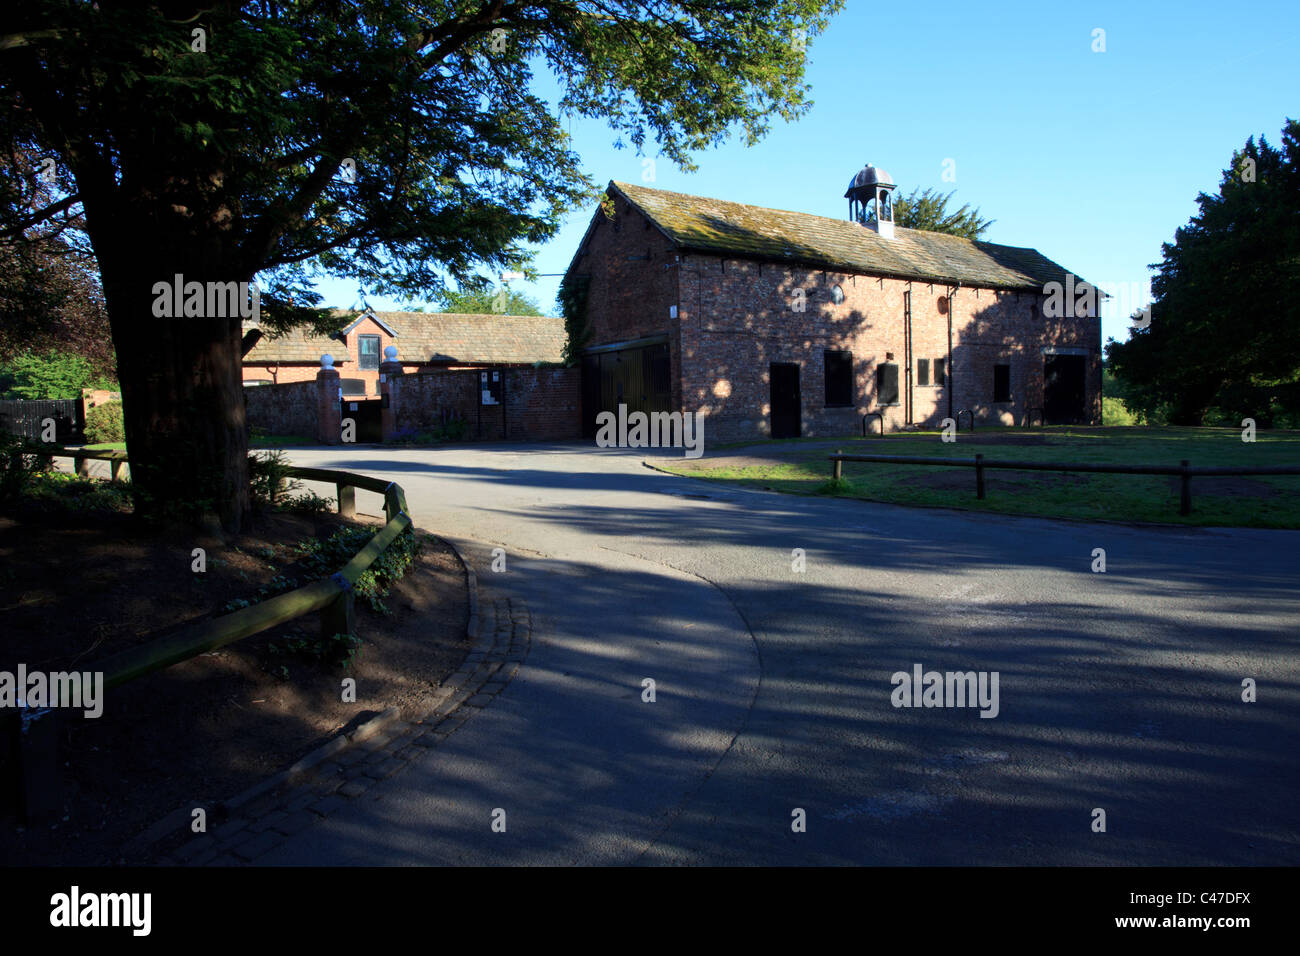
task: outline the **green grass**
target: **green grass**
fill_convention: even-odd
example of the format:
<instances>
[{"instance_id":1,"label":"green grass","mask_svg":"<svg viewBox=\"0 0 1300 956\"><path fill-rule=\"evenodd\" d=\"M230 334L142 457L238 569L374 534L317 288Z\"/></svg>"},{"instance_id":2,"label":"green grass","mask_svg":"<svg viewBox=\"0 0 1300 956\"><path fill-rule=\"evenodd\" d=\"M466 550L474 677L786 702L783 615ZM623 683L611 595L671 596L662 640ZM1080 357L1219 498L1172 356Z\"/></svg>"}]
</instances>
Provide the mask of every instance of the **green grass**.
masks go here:
<instances>
[{"instance_id":1,"label":"green grass","mask_svg":"<svg viewBox=\"0 0 1300 956\"><path fill-rule=\"evenodd\" d=\"M846 462L841 482L832 482L828 455L834 452L972 459L978 451L988 460L1173 465L1186 458L1194 466L1241 466L1300 465L1300 432L1258 432L1256 443L1245 443L1236 429L1151 427L1099 428L1050 427L1037 429L989 428L959 433L956 443L942 443L936 431L868 437L812 438L722 446L713 450L733 453L657 465L674 474L789 493L854 498L899 504L1093 520L1201 525L1300 528L1300 476L1255 476L1192 479L1192 514L1178 515L1179 493L1175 477L986 470L987 497L976 499L974 468ZM728 462L737 455L764 461Z\"/></svg>"},{"instance_id":2,"label":"green grass","mask_svg":"<svg viewBox=\"0 0 1300 956\"><path fill-rule=\"evenodd\" d=\"M116 442L108 442L86 445L85 448L91 450L117 450L126 451L126 441L118 441Z\"/></svg>"}]
</instances>

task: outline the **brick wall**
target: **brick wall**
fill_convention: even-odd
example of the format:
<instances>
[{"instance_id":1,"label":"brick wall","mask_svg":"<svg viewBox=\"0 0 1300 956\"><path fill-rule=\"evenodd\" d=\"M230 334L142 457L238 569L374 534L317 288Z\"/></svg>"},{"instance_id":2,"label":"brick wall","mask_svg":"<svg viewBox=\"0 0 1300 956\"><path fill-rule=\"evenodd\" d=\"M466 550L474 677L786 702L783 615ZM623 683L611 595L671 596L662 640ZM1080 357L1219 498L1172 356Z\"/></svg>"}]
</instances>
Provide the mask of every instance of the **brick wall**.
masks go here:
<instances>
[{"instance_id":1,"label":"brick wall","mask_svg":"<svg viewBox=\"0 0 1300 956\"><path fill-rule=\"evenodd\" d=\"M314 439L318 432L318 406L319 390L315 380L308 382L271 386L245 387L247 421L250 427L257 426L272 435L296 435Z\"/></svg>"},{"instance_id":2,"label":"brick wall","mask_svg":"<svg viewBox=\"0 0 1300 956\"><path fill-rule=\"evenodd\" d=\"M590 276L587 305L592 334L586 346L591 347L667 334L673 370L679 368L682 360L678 322L670 318L670 307L679 305L678 274L679 263L676 246L633 206L616 197L616 218L611 221L598 211L592 229L574 265L574 274ZM677 408L682 400L680 377L673 375L672 403Z\"/></svg>"},{"instance_id":3,"label":"brick wall","mask_svg":"<svg viewBox=\"0 0 1300 956\"><path fill-rule=\"evenodd\" d=\"M917 358L934 360L948 354L947 287L923 282L839 274L827 271L693 254L683 256L680 268L680 364L673 367L680 377L683 409L708 415L707 440L717 442L767 437L770 432L770 363L798 364L803 436L858 434L864 413L882 411L888 431L906 424L906 394L911 383L913 423L934 427L953 410L972 409L978 422L1020 424L1027 409L1043 406L1043 346L1084 348L1089 352L1085 408L1100 422L1100 325L1098 319L1044 318L1042 294L961 288L952 299L952 359L945 386L916 384ZM825 350L852 352L855 404L848 409L825 406ZM899 365L900 403L882 407L876 401L876 369L887 360ZM1012 402L993 403L993 366L1010 364ZM905 293L911 290L911 379L905 357ZM838 284L845 295L842 304L833 303L830 290ZM804 312L793 310L802 289Z\"/></svg>"},{"instance_id":4,"label":"brick wall","mask_svg":"<svg viewBox=\"0 0 1300 956\"><path fill-rule=\"evenodd\" d=\"M469 440L567 440L581 437L580 406L580 374L577 368L511 368L498 371L504 376L505 404L496 406L479 406L479 370L441 371L398 376L390 380L394 427L399 430L431 431L442 422L444 414L458 416L469 424Z\"/></svg>"}]
</instances>

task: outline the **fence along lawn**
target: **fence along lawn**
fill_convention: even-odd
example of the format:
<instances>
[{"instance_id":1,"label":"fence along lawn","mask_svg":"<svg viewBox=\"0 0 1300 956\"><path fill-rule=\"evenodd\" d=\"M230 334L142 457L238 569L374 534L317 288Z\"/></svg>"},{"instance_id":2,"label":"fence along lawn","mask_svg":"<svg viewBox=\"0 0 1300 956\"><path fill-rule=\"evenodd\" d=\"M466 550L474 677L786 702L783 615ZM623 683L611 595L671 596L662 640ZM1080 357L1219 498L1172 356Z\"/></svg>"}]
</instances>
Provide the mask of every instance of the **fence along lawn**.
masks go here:
<instances>
[{"instance_id":1,"label":"fence along lawn","mask_svg":"<svg viewBox=\"0 0 1300 956\"><path fill-rule=\"evenodd\" d=\"M820 494L926 507L947 507L1025 515L1195 525L1300 528L1300 476L1196 477L1192 483L1192 513L1184 518L1178 514L1180 488L1178 477L986 470L987 498L976 499L973 468L845 462L843 484L830 483L830 453L903 455L942 458L972 458L978 452L988 460L1006 460L1176 466L1184 458L1194 466L1300 466L1300 432L1257 432L1255 443L1242 442L1240 430L1201 428L1047 428L988 428L960 432L955 443L941 443L938 432L755 443L716 449L697 460L656 459L655 464L672 473L798 494Z\"/></svg>"}]
</instances>

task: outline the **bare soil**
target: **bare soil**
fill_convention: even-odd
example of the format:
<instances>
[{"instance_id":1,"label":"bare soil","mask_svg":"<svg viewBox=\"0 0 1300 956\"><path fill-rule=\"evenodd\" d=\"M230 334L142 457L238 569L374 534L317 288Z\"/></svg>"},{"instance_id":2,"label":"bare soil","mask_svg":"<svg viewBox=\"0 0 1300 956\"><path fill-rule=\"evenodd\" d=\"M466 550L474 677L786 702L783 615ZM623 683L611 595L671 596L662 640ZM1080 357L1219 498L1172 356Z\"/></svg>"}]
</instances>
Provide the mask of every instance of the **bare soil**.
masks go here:
<instances>
[{"instance_id":1,"label":"bare soil","mask_svg":"<svg viewBox=\"0 0 1300 956\"><path fill-rule=\"evenodd\" d=\"M10 786L0 788L0 864L110 864L124 861L123 844L182 805L210 806L285 768L339 732L392 705L408 720L424 716L434 689L459 667L466 653L467 593L464 571L450 546L422 534L425 551L385 600L391 615L377 613L357 601L357 631L363 647L349 669L283 653L286 639L319 635L319 616L311 615L108 691L102 718L85 719L78 710L58 712L64 806L53 826L23 827ZM326 537L348 523L334 515L265 514L235 542L197 536L185 541L144 531L126 514L53 514L30 510L0 515L0 670L13 672L20 661L30 670L94 670L94 661L217 613L232 598L249 598L276 574L290 570L285 548L309 537ZM13 761L0 744L0 781L15 781ZM344 704L340 688L344 677L356 678L357 702ZM193 547L206 548L207 571L191 571ZM359 523L379 526L381 520L360 518Z\"/></svg>"}]
</instances>

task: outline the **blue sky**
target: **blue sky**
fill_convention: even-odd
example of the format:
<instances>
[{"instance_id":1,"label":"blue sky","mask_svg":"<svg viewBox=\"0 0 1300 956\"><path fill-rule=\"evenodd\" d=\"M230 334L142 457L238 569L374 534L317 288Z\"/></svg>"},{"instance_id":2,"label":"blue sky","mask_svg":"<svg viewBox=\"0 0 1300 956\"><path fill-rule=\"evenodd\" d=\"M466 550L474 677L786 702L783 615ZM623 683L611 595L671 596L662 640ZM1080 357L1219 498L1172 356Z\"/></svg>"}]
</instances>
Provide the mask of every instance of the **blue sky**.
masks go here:
<instances>
[{"instance_id":1,"label":"blue sky","mask_svg":"<svg viewBox=\"0 0 1300 956\"><path fill-rule=\"evenodd\" d=\"M953 206L970 203L995 222L983 239L1035 249L1125 300L1142 293L1164 242L1195 213L1198 191L1214 192L1234 149L1261 132L1276 146L1285 118L1300 116L1300 6L1294 0L1236 5L1204 2L1048 3L929 3L867 4L851 0L824 33L809 41L807 78L814 107L801 121L776 124L757 146L746 148L737 140L694 157L700 169L689 175L659 158L650 181L634 148L614 149L616 134L599 121L574 121L570 130L585 169L600 185L612 179L739 202L845 218L847 181L868 161L888 170L904 193L918 186L954 190ZM535 267L543 274L564 271L593 212L587 208L570 216L554 240L539 248ZM558 277L513 283L553 315ZM325 281L318 286L328 305L350 307L357 299L353 281ZM1110 310L1103 317L1103 337L1127 338L1128 319ZM540 76L536 92L553 100L554 81ZM1105 52L1093 52L1095 29L1104 30ZM399 302L371 296L375 308L400 308ZM946 159L953 179L943 180Z\"/></svg>"}]
</instances>

